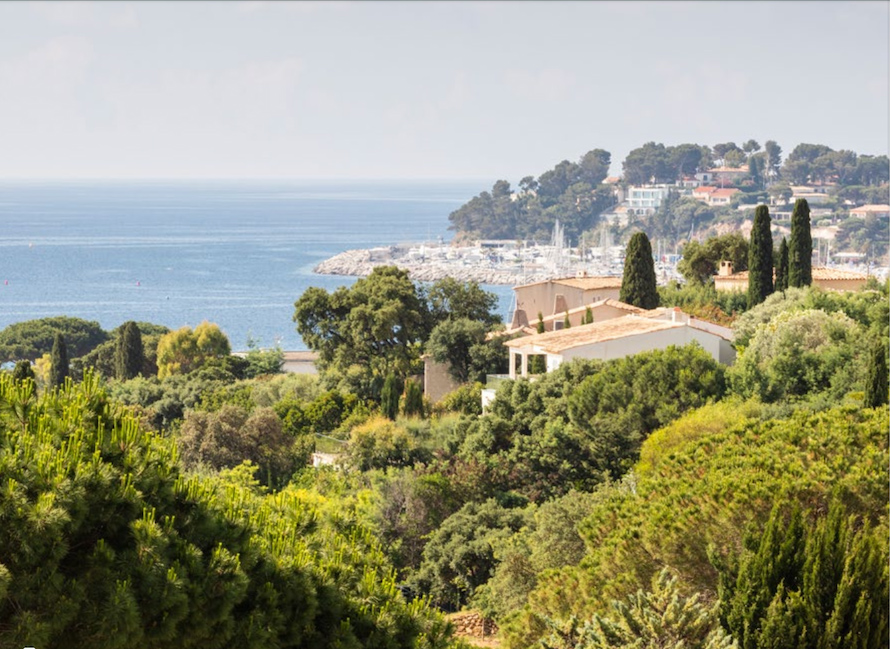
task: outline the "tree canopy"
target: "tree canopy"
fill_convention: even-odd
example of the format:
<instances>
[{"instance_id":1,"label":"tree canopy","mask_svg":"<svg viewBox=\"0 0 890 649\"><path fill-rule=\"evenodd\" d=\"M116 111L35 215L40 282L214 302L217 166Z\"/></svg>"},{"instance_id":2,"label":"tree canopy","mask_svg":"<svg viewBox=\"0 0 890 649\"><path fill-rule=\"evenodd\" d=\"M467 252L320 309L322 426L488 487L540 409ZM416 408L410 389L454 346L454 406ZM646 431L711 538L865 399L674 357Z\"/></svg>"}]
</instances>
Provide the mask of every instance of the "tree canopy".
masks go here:
<instances>
[{"instance_id":1,"label":"tree canopy","mask_svg":"<svg viewBox=\"0 0 890 649\"><path fill-rule=\"evenodd\" d=\"M226 357L232 352L228 339L217 325L204 321L193 330L187 326L166 334L158 341L157 354L158 374L160 378L179 373L187 373L199 368L209 361Z\"/></svg>"},{"instance_id":2,"label":"tree canopy","mask_svg":"<svg viewBox=\"0 0 890 649\"><path fill-rule=\"evenodd\" d=\"M110 338L100 326L98 322L63 316L58 316L26 321L13 324L0 331L0 362L23 360L33 361L52 351L56 332L64 335L71 358L82 356Z\"/></svg>"},{"instance_id":3,"label":"tree canopy","mask_svg":"<svg viewBox=\"0 0 890 649\"><path fill-rule=\"evenodd\" d=\"M730 233L721 236L711 237L704 242L690 241L683 248L683 255L677 267L678 271L689 281L702 284L712 282L713 276L717 273L721 261L727 260L732 262L734 272L740 272L748 269L748 241L740 233Z\"/></svg>"}]
</instances>

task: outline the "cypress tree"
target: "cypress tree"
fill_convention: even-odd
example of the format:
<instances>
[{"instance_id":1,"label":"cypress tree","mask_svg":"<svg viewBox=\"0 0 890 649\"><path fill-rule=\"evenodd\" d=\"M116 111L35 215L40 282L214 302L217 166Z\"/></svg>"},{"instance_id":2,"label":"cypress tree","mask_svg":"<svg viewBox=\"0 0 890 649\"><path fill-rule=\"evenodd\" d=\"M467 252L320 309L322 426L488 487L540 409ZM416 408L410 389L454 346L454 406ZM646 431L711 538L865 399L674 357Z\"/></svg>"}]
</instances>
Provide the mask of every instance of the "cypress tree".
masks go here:
<instances>
[{"instance_id":1,"label":"cypress tree","mask_svg":"<svg viewBox=\"0 0 890 649\"><path fill-rule=\"evenodd\" d=\"M383 415L392 420L395 420L399 411L399 402L402 390L401 382L394 374L389 374L385 379L381 393L381 410Z\"/></svg>"},{"instance_id":2,"label":"cypress tree","mask_svg":"<svg viewBox=\"0 0 890 649\"><path fill-rule=\"evenodd\" d=\"M592 310L589 305L585 310L584 321L583 319L583 324L590 324L594 322L594 318Z\"/></svg>"},{"instance_id":3,"label":"cypress tree","mask_svg":"<svg viewBox=\"0 0 890 649\"><path fill-rule=\"evenodd\" d=\"M405 398L403 411L406 416L422 416L424 413L423 392L419 382L412 380L408 380L405 386Z\"/></svg>"},{"instance_id":4,"label":"cypress tree","mask_svg":"<svg viewBox=\"0 0 890 649\"><path fill-rule=\"evenodd\" d=\"M69 364L66 344L63 335L57 331L54 338L54 341L51 353L51 364L49 382L49 388L61 388L64 384L65 380L69 375Z\"/></svg>"},{"instance_id":5,"label":"cypress tree","mask_svg":"<svg viewBox=\"0 0 890 649\"><path fill-rule=\"evenodd\" d=\"M775 291L785 291L788 287L788 263L789 256L788 245L784 236L783 238L780 247L776 263L775 276Z\"/></svg>"},{"instance_id":6,"label":"cypress tree","mask_svg":"<svg viewBox=\"0 0 890 649\"><path fill-rule=\"evenodd\" d=\"M659 296L657 290L653 256L650 242L645 233L637 232L631 238L627 247L624 269L620 294L620 301L645 309L655 309L659 303Z\"/></svg>"},{"instance_id":7,"label":"cypress tree","mask_svg":"<svg viewBox=\"0 0 890 649\"><path fill-rule=\"evenodd\" d=\"M772 256L773 246L771 232L771 221L767 205L760 205L756 208L749 249L748 267L749 271L748 292L748 307L751 308L763 302L773 291L773 261Z\"/></svg>"},{"instance_id":8,"label":"cypress tree","mask_svg":"<svg viewBox=\"0 0 890 649\"><path fill-rule=\"evenodd\" d=\"M529 358L528 365L528 371L532 374L542 374L545 370L544 360L542 356L534 355ZM539 310L538 315L538 321L536 327L536 332L540 334L546 332L546 328L544 322L544 315Z\"/></svg>"},{"instance_id":9,"label":"cypress tree","mask_svg":"<svg viewBox=\"0 0 890 649\"><path fill-rule=\"evenodd\" d=\"M563 323L563 329L567 329L571 327L571 323L568 311L566 311Z\"/></svg>"},{"instance_id":10,"label":"cypress tree","mask_svg":"<svg viewBox=\"0 0 890 649\"><path fill-rule=\"evenodd\" d=\"M880 341L876 341L873 345L869 359L864 404L865 408L875 408L888 404L888 369L884 346Z\"/></svg>"},{"instance_id":11,"label":"cypress tree","mask_svg":"<svg viewBox=\"0 0 890 649\"><path fill-rule=\"evenodd\" d=\"M788 287L804 287L812 284L812 242L809 205L805 199L798 199L795 203L792 214L789 248L789 258Z\"/></svg>"},{"instance_id":12,"label":"cypress tree","mask_svg":"<svg viewBox=\"0 0 890 649\"><path fill-rule=\"evenodd\" d=\"M121 326L120 332L116 343L114 359L116 378L123 381L131 379L139 375L144 363L144 355L141 334L135 322L129 321Z\"/></svg>"}]
</instances>

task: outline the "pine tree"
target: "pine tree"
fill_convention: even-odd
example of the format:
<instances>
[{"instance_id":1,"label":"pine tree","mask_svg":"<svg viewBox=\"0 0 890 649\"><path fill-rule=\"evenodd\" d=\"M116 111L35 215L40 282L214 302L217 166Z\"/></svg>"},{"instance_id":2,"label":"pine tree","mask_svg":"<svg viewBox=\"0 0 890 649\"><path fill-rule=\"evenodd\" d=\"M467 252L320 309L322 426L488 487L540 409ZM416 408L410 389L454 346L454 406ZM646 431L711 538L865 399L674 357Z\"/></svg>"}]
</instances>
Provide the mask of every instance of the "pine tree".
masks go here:
<instances>
[{"instance_id":1,"label":"pine tree","mask_svg":"<svg viewBox=\"0 0 890 649\"><path fill-rule=\"evenodd\" d=\"M788 287L804 287L812 284L812 242L809 205L805 199L797 199L792 212L789 254Z\"/></svg>"},{"instance_id":2,"label":"pine tree","mask_svg":"<svg viewBox=\"0 0 890 649\"><path fill-rule=\"evenodd\" d=\"M590 324L594 322L594 318L592 310L590 306L587 306L585 310L584 321L583 319L583 324Z\"/></svg>"},{"instance_id":3,"label":"pine tree","mask_svg":"<svg viewBox=\"0 0 890 649\"><path fill-rule=\"evenodd\" d=\"M620 301L645 309L655 309L659 303L659 296L657 290L653 256L650 242L645 233L639 232L632 236L627 246L624 270L620 294Z\"/></svg>"},{"instance_id":4,"label":"pine tree","mask_svg":"<svg viewBox=\"0 0 890 649\"><path fill-rule=\"evenodd\" d=\"M775 276L775 291L785 291L788 287L788 263L789 256L788 245L784 236L783 238L780 247L776 263Z\"/></svg>"},{"instance_id":5,"label":"pine tree","mask_svg":"<svg viewBox=\"0 0 890 649\"><path fill-rule=\"evenodd\" d=\"M115 365L115 375L118 380L128 380L140 375L144 362L144 355L141 334L135 322L129 321L121 326L115 349L114 361Z\"/></svg>"},{"instance_id":6,"label":"pine tree","mask_svg":"<svg viewBox=\"0 0 890 649\"><path fill-rule=\"evenodd\" d=\"M748 307L751 308L764 301L773 291L773 264L772 255L773 247L771 231L771 222L768 207L764 205L756 207L749 248L749 255L748 266L749 270L748 293Z\"/></svg>"},{"instance_id":7,"label":"pine tree","mask_svg":"<svg viewBox=\"0 0 890 649\"><path fill-rule=\"evenodd\" d=\"M888 369L884 345L879 341L875 341L869 359L864 403L864 407L871 408L879 407L887 404L890 397L888 393Z\"/></svg>"},{"instance_id":8,"label":"pine tree","mask_svg":"<svg viewBox=\"0 0 890 649\"><path fill-rule=\"evenodd\" d=\"M403 387L400 380L394 374L389 374L386 378L381 393L381 411L383 415L392 420L395 420L399 411L399 401Z\"/></svg>"},{"instance_id":9,"label":"pine tree","mask_svg":"<svg viewBox=\"0 0 890 649\"><path fill-rule=\"evenodd\" d=\"M57 331L54 338L54 341L51 353L51 364L49 382L49 388L61 388L64 384L65 380L69 375L69 364L66 344L63 335Z\"/></svg>"}]
</instances>

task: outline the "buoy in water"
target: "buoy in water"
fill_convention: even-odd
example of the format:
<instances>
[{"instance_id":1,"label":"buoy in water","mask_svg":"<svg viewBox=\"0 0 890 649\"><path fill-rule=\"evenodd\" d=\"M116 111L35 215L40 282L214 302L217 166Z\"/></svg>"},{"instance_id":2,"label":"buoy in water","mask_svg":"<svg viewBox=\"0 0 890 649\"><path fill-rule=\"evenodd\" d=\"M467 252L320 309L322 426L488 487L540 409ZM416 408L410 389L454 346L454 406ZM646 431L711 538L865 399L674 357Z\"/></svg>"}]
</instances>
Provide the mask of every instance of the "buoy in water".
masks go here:
<instances>
[{"instance_id":1,"label":"buoy in water","mask_svg":"<svg viewBox=\"0 0 890 649\"><path fill-rule=\"evenodd\" d=\"M137 288L139 286L141 286L141 282L137 280L136 284Z\"/></svg>"}]
</instances>

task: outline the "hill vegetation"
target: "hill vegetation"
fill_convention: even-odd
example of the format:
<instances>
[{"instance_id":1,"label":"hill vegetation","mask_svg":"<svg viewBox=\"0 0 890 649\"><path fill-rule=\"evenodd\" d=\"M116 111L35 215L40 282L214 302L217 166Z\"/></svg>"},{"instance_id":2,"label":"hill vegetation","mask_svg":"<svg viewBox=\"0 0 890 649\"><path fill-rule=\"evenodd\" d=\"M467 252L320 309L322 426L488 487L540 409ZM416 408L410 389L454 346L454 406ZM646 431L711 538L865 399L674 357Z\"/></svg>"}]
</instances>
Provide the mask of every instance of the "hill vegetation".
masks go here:
<instances>
[{"instance_id":1,"label":"hill vegetation","mask_svg":"<svg viewBox=\"0 0 890 649\"><path fill-rule=\"evenodd\" d=\"M863 218L849 216L851 206L890 203L890 162L885 155L866 155L847 150L836 151L824 145L800 143L783 159L782 147L772 139L761 145L752 139L739 146L731 141L710 146L690 143L669 146L651 141L631 151L622 163L622 178L606 181L612 154L599 148L588 152L576 162L565 160L538 176L524 176L515 190L507 180L498 180L489 191L483 191L449 215L457 239L500 239L548 242L558 219L571 245L600 243L596 230L605 224L616 239L625 240L638 230L676 246L692 238L690 234L722 234L736 230L745 216L736 208L770 202L784 206L793 196L792 186L818 186L827 193L820 206L821 219L838 226L836 248L883 254L869 249L870 242L887 240L888 219L871 216ZM682 179L723 167L743 170L743 175L704 183L740 189L728 206L715 206L686 195L690 190L679 185ZM652 215L628 212L628 222L616 223L613 216L605 216L622 198L628 187L651 184L673 187Z\"/></svg>"},{"instance_id":2,"label":"hill vegetation","mask_svg":"<svg viewBox=\"0 0 890 649\"><path fill-rule=\"evenodd\" d=\"M887 390L888 284L843 294L807 287L774 292L750 310L744 295L718 294L706 283L658 289L660 302L717 314L735 329L738 361L727 368L695 345L642 353L612 361L572 361L533 380L503 381L483 415L477 378L499 366L492 297L476 285L451 281L422 287L390 267L333 294L314 288L295 303L295 322L321 357L319 376L280 374L280 350L256 351L234 358L215 324L175 333L140 322L94 336L93 348L69 345L71 376L53 389L45 357L67 320L36 321L13 332L50 330L25 361L0 375L0 646L225 647L460 647L440 613L472 607L499 623L501 647L628 647L669 642L690 647L794 647L803 636L819 647L882 647L886 634L888 586L888 424ZM415 375L423 352L455 359L463 385L436 404L423 399ZM141 333L142 369L133 379L125 375L139 366L133 327ZM312 453L324 451L337 465L312 467Z\"/></svg>"}]
</instances>

